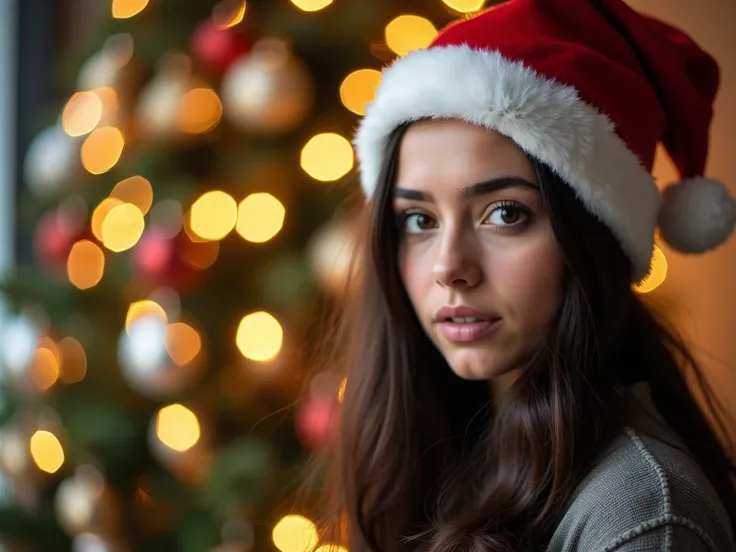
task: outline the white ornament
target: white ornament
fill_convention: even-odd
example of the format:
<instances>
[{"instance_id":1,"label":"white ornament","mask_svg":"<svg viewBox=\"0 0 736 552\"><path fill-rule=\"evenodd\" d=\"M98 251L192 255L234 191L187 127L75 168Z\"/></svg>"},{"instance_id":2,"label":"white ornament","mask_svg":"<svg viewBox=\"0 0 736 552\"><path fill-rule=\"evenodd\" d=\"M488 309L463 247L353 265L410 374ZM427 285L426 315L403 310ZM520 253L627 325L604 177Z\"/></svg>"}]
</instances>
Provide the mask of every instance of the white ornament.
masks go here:
<instances>
[{"instance_id":1,"label":"white ornament","mask_svg":"<svg viewBox=\"0 0 736 552\"><path fill-rule=\"evenodd\" d=\"M67 135L60 126L53 125L40 132L31 143L26 154L24 164L24 178L29 188L35 195L42 197L57 193L71 180L74 173L80 164L79 155L80 141Z\"/></svg>"},{"instance_id":2,"label":"white ornament","mask_svg":"<svg viewBox=\"0 0 736 552\"><path fill-rule=\"evenodd\" d=\"M684 253L702 253L713 249L725 242L732 232L736 223L736 199L732 198L722 182L701 177L687 179L667 187L663 192L663 201L659 217L659 225L662 238L675 249Z\"/></svg>"}]
</instances>

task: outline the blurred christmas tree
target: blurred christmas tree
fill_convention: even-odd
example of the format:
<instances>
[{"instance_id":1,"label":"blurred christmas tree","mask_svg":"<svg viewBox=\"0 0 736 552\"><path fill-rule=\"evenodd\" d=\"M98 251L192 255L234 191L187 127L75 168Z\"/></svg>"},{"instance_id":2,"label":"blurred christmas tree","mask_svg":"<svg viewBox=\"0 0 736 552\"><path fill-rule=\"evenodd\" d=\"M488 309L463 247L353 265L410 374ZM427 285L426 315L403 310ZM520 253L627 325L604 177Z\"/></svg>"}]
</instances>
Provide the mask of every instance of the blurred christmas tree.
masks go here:
<instances>
[{"instance_id":1,"label":"blurred christmas tree","mask_svg":"<svg viewBox=\"0 0 736 552\"><path fill-rule=\"evenodd\" d=\"M350 227L339 205L356 189L349 136L380 78L377 68L432 38L437 27L482 7L482 0L247 0L98 0L106 9L86 23L94 35L60 61L66 98L61 98L27 153L18 232L34 244L32 255L20 251L18 268L2 288L14 312L1 334L2 410L0 417L0 471L10 487L10 499L0 504L0 537L9 550L50 551L312 551L319 543L310 536L309 511L294 512L293 493L303 478L307 455L328 441L342 386L339 367L310 366L310 349L318 333L319 310L339 299Z\"/></svg>"}]
</instances>

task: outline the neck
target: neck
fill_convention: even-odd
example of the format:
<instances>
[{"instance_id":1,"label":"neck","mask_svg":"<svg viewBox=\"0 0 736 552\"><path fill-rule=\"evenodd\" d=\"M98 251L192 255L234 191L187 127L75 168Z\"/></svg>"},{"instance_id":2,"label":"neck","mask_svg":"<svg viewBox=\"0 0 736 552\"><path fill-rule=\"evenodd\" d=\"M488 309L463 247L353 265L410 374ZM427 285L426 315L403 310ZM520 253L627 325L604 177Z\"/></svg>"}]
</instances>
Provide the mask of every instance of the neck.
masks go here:
<instances>
[{"instance_id":1,"label":"neck","mask_svg":"<svg viewBox=\"0 0 736 552\"><path fill-rule=\"evenodd\" d=\"M509 371L488 381L491 388L491 393L495 400L496 404L502 404L507 391L510 387L518 378L522 371L522 369L518 368Z\"/></svg>"}]
</instances>

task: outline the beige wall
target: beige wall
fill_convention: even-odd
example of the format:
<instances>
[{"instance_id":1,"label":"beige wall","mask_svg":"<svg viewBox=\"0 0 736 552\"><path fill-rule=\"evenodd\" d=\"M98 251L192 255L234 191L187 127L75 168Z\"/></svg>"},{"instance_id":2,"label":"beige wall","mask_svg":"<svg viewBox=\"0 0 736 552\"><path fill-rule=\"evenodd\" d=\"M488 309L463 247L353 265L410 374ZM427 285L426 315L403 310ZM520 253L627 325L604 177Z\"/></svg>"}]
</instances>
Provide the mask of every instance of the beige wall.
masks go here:
<instances>
[{"instance_id":1,"label":"beige wall","mask_svg":"<svg viewBox=\"0 0 736 552\"><path fill-rule=\"evenodd\" d=\"M736 234L729 241L714 252L701 256L685 256L674 253L664 247L670 269L667 282L654 293L676 305L672 318L687 335L710 380L736 421ZM702 47L716 58L722 69L722 81L715 107L715 117L711 130L711 144L706 176L717 178L726 183L732 195L736 196L736 0L627 0L628 4L640 11L654 16L677 26L689 33ZM667 158L661 157L655 167L655 176L663 185L673 181L677 178Z\"/></svg>"}]
</instances>

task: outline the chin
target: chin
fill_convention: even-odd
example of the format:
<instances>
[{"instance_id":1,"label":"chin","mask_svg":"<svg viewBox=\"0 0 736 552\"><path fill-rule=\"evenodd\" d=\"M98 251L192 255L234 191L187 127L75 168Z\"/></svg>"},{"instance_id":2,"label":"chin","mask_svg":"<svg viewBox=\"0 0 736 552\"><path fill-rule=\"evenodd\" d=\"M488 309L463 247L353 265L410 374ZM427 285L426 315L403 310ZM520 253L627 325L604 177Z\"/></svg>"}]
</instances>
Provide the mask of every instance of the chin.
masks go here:
<instances>
[{"instance_id":1,"label":"chin","mask_svg":"<svg viewBox=\"0 0 736 552\"><path fill-rule=\"evenodd\" d=\"M444 355L447 362L451 369L458 377L468 380L491 380L497 378L510 371L514 368L513 364L508 361L486 351L460 350L455 350Z\"/></svg>"}]
</instances>

